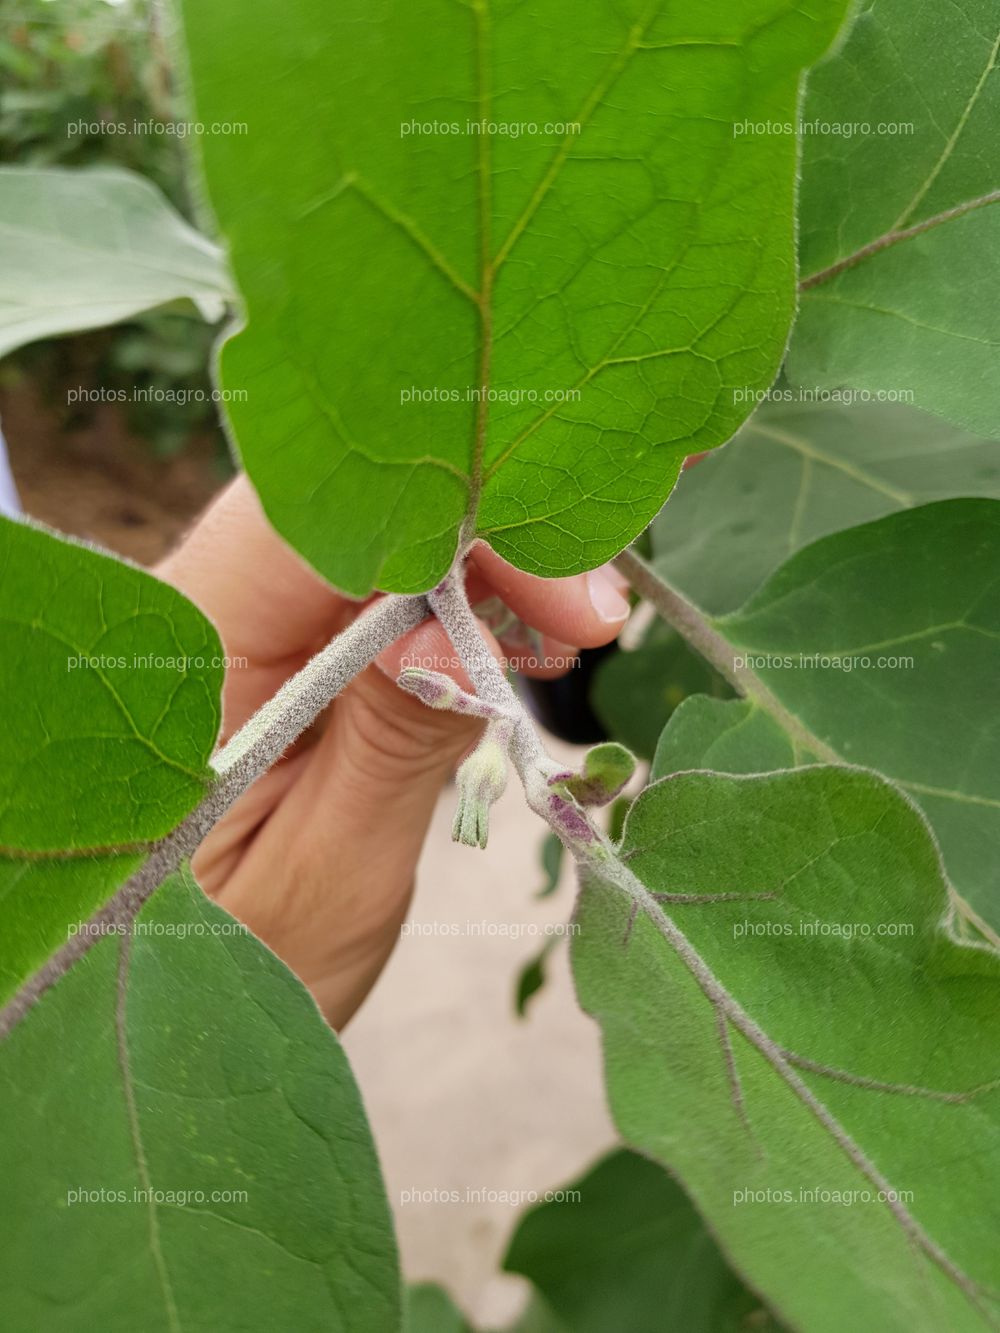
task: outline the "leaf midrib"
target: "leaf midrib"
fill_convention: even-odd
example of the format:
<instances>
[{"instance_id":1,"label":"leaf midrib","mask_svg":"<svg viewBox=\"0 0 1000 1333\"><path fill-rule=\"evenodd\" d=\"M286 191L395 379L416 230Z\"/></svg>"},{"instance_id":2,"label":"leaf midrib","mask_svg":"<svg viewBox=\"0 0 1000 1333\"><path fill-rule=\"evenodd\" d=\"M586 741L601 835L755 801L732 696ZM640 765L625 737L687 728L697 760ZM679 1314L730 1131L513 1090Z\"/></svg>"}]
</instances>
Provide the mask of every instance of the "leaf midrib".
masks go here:
<instances>
[{"instance_id":1,"label":"leaf midrib","mask_svg":"<svg viewBox=\"0 0 1000 1333\"><path fill-rule=\"evenodd\" d=\"M875 255L902 242L906 241L979 209L1000 202L1000 188L977 198L966 201L912 226L899 230L892 229L843 258L799 281L799 293L804 293L836 277Z\"/></svg>"},{"instance_id":2,"label":"leaf midrib","mask_svg":"<svg viewBox=\"0 0 1000 1333\"><path fill-rule=\"evenodd\" d=\"M127 931L120 940L115 995L114 1016L116 1044L128 1125L138 1175L147 1199L149 1245L161 1290L164 1307L171 1333L182 1333L178 1310L161 1244L157 1204L153 1195L151 1178L141 1132L141 1128L132 1075L128 1040L126 1011L131 955L132 936Z\"/></svg>"},{"instance_id":3,"label":"leaf midrib","mask_svg":"<svg viewBox=\"0 0 1000 1333\"><path fill-rule=\"evenodd\" d=\"M966 103L956 125L937 161L911 201L904 209L893 226L892 231L897 231L905 227L931 188L950 158L959 139L983 91L989 76L997 66L997 58L1000 51L1000 32L999 30L989 55L987 63Z\"/></svg>"}]
</instances>

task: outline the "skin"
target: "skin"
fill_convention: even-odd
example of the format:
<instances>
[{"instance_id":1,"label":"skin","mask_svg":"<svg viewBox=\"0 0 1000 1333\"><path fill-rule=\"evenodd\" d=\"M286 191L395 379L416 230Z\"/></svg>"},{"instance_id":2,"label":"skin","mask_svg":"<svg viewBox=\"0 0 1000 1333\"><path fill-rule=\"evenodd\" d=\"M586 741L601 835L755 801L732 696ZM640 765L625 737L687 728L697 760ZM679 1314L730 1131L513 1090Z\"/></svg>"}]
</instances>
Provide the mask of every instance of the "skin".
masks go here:
<instances>
[{"instance_id":1,"label":"skin","mask_svg":"<svg viewBox=\"0 0 1000 1333\"><path fill-rule=\"evenodd\" d=\"M481 722L429 709L394 685L401 665L432 665L471 689L439 624L429 620L403 638L355 680L284 759L249 790L200 847L193 868L206 892L268 944L306 982L331 1026L343 1027L374 983L400 934L411 900L415 867L438 796L461 758L477 742ZM220 495L180 546L155 572L184 592L215 622L229 658L247 658L247 665L228 670L224 692L223 740L237 730L278 687L364 608L330 588L276 536L245 479L239 478ZM622 578L609 567L571 578L544 580L517 571L482 544L468 558L467 589L473 606L495 595L544 638L537 653L518 641L508 650L524 673L547 679L565 673L565 665L547 665L547 659L571 659L578 648L602 645L615 637L629 614ZM487 637L499 657L504 651L487 630Z\"/></svg>"}]
</instances>

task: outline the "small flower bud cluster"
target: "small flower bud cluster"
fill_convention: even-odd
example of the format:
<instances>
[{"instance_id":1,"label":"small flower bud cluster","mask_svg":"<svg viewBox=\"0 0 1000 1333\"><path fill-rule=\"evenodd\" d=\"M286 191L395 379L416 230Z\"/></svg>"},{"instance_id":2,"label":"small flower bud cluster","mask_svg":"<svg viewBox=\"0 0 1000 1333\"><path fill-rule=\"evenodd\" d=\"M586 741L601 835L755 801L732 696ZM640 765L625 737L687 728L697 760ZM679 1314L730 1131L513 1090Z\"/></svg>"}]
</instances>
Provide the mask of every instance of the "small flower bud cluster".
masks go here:
<instances>
[{"instance_id":1,"label":"small flower bud cluster","mask_svg":"<svg viewBox=\"0 0 1000 1333\"><path fill-rule=\"evenodd\" d=\"M453 829L454 840L470 846L487 846L490 808L505 789L508 769L508 751L515 723L514 718L505 710L466 692L451 678L441 673L415 668L404 670L398 678L398 685L430 707L485 719L487 726L480 742L458 769L456 776L458 803Z\"/></svg>"}]
</instances>

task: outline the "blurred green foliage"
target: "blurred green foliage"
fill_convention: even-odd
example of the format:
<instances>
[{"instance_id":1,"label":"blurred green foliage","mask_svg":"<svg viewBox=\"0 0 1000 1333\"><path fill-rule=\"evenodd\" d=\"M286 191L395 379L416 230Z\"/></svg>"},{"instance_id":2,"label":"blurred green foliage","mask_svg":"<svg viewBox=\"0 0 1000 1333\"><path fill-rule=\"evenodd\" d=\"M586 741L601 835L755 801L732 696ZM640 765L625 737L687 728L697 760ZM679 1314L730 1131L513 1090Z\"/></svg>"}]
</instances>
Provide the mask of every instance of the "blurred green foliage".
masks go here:
<instances>
[{"instance_id":1,"label":"blurred green foliage","mask_svg":"<svg viewBox=\"0 0 1000 1333\"><path fill-rule=\"evenodd\" d=\"M100 163L120 165L140 173L156 184L185 217L194 222L192 200L186 184L184 141L173 129L179 116L175 90L156 0L4 0L0 33L0 163L74 167ZM79 381L108 388L153 390L154 397L127 404L130 427L160 453L176 452L193 431L217 428L220 457L229 457L210 396L209 362L217 327L205 324L190 306L141 315L108 331L37 343L0 362L3 382L31 377L50 406L65 404L65 385ZM158 390L186 390L171 401L159 397ZM65 413L64 422L74 424L81 414Z\"/></svg>"},{"instance_id":2,"label":"blurred green foliage","mask_svg":"<svg viewBox=\"0 0 1000 1333\"><path fill-rule=\"evenodd\" d=\"M157 184L183 213L190 217L179 139L165 130L176 114L165 48L151 0L126 0L119 5L103 0L10 0L0 40L0 160L7 163L77 166L95 162L114 163L142 173Z\"/></svg>"}]
</instances>

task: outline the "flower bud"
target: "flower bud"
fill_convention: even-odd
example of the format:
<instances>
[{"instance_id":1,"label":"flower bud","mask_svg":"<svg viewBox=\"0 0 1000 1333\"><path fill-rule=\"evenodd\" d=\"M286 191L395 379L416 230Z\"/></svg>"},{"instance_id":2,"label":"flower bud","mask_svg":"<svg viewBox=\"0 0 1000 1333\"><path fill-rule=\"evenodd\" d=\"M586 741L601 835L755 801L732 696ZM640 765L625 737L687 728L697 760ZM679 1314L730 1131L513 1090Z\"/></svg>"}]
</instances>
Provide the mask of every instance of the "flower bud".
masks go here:
<instances>
[{"instance_id":1,"label":"flower bud","mask_svg":"<svg viewBox=\"0 0 1000 1333\"><path fill-rule=\"evenodd\" d=\"M521 620L505 605L499 597L493 596L477 604L473 609L474 613L491 631L497 638L501 638L508 644L530 649L537 655L541 654L543 647L543 635L538 631Z\"/></svg>"},{"instance_id":2,"label":"flower bud","mask_svg":"<svg viewBox=\"0 0 1000 1333\"><path fill-rule=\"evenodd\" d=\"M434 709L454 709L459 697L463 692L453 679L441 673L419 668L405 668L398 677L397 684L405 691L411 693L427 706Z\"/></svg>"},{"instance_id":3,"label":"flower bud","mask_svg":"<svg viewBox=\"0 0 1000 1333\"><path fill-rule=\"evenodd\" d=\"M453 839L466 845L485 848L487 844L490 808L503 792L507 778L507 752L503 728L491 723L479 744L461 765L457 772L458 806L453 826Z\"/></svg>"},{"instance_id":4,"label":"flower bud","mask_svg":"<svg viewBox=\"0 0 1000 1333\"><path fill-rule=\"evenodd\" d=\"M464 715L490 720L506 716L500 708L464 691L452 678L441 673L419 668L408 668L403 670L397 679L397 684L405 691L412 694L427 706L437 710L449 710Z\"/></svg>"}]
</instances>

